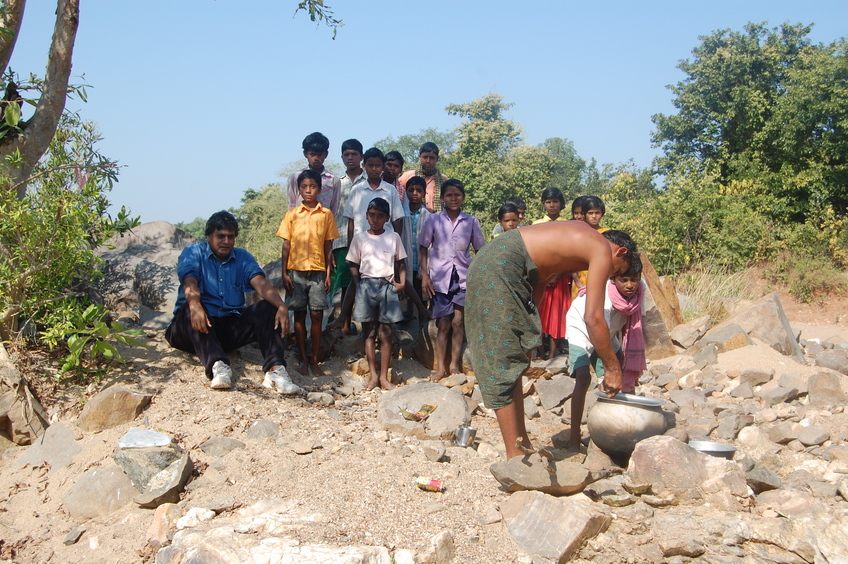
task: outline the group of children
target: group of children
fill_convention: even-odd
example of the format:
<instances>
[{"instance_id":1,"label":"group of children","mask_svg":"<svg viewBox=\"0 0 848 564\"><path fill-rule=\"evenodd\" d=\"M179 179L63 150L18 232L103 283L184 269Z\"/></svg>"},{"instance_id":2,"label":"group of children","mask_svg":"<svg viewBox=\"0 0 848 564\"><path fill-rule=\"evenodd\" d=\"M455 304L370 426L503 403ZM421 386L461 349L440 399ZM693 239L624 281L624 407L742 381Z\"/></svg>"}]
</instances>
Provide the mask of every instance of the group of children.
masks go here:
<instances>
[{"instance_id":1,"label":"group of children","mask_svg":"<svg viewBox=\"0 0 848 564\"><path fill-rule=\"evenodd\" d=\"M395 150L384 155L377 147L363 152L362 144L353 138L344 142L340 152L347 171L339 179L322 166L328 155L329 140L318 132L305 137L302 150L309 166L288 178L288 210L276 235L282 238L283 283L287 289L301 361L299 373L321 375L318 358L324 312L329 306L327 297L342 289L341 313L327 327L348 333L351 319L362 323L370 375L366 389L395 387L390 373L392 325L418 311L420 319L437 319L436 368L430 379L436 382L450 373L461 373L466 283L472 248L478 252L486 243L478 219L462 211L466 195L464 184L438 172L439 148L431 142L421 146L417 168L403 173L404 158ZM584 399L590 382L589 365L602 375L584 320L586 271L561 276L547 285L538 307L544 336L540 356L551 359L567 338L570 367L576 383L572 413L572 445L578 444ZM632 391L645 362L641 326L642 304L641 261L636 257L626 272L613 276L607 287L604 310L611 338L623 335L622 344L616 339L613 346L624 351L624 391ZM527 206L521 198L509 198L499 210L493 237L523 226ZM583 221L599 232L605 206L596 196L583 196L572 202L572 220ZM546 216L533 224L564 220L565 197L559 188L547 188L541 196ZM306 352L306 311L310 311L312 351ZM376 365L376 344L379 339L382 361ZM401 308L400 294L408 296L407 311Z\"/></svg>"},{"instance_id":2,"label":"group of children","mask_svg":"<svg viewBox=\"0 0 848 564\"><path fill-rule=\"evenodd\" d=\"M328 155L329 139L317 132L305 137L302 146L308 167L290 176L287 189L289 208L276 234L282 238L283 282L288 294L301 361L299 373L323 375L317 361L324 313L329 306L327 298L342 290L340 313L328 327L348 334L351 319L362 323L370 375L366 388L395 388L390 371L392 325L411 315L411 308L416 306L420 319L437 318L438 336L436 346L437 369L430 378L436 382L449 373L461 372L461 349L464 339L463 322L465 274L471 261L470 248L478 250L485 244L479 221L461 210L465 199L465 185L438 172L439 149L433 142L421 145L417 169L402 173L404 160L397 150L385 154L375 147L363 152L363 145L353 138L344 142L340 150L346 173L339 178L326 171L323 164ZM306 311L310 311L312 351L306 352ZM408 310L403 312L399 298L402 293L408 297ZM376 361L376 346L379 339L381 356L379 368ZM424 306L424 299L431 300L432 313ZM449 339L451 355L449 367L447 360Z\"/></svg>"}]
</instances>

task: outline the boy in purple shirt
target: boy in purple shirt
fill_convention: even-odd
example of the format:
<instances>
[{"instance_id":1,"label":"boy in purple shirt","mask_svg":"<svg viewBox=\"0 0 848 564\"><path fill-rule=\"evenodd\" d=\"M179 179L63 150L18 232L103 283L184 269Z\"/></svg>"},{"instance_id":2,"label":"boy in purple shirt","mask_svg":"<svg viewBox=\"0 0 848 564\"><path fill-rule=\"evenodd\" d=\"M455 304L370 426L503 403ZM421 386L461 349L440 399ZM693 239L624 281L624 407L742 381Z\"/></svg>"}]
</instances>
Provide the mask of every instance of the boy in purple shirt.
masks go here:
<instances>
[{"instance_id":1,"label":"boy in purple shirt","mask_svg":"<svg viewBox=\"0 0 848 564\"><path fill-rule=\"evenodd\" d=\"M464 338L464 313L467 270L471 262L470 247L474 247L475 253L486 244L478 219L462 211L465 195L464 183L455 179L448 179L441 186L442 211L430 216L418 237L419 253L419 265L424 295L433 300L432 317L438 320L438 333L436 346L437 370L429 379L436 382L446 376L446 366L448 334L452 332L450 374L462 373L461 354Z\"/></svg>"},{"instance_id":2,"label":"boy in purple shirt","mask_svg":"<svg viewBox=\"0 0 848 564\"><path fill-rule=\"evenodd\" d=\"M302 144L303 154L307 161L308 167L290 175L287 182L287 194L288 210L294 209L302 200L300 194L297 179L304 170L312 170L321 175L321 190L317 200L322 206L337 216L339 211L341 192L340 179L324 168L324 162L328 155L329 142L328 138L319 132L314 132L304 138Z\"/></svg>"}]
</instances>

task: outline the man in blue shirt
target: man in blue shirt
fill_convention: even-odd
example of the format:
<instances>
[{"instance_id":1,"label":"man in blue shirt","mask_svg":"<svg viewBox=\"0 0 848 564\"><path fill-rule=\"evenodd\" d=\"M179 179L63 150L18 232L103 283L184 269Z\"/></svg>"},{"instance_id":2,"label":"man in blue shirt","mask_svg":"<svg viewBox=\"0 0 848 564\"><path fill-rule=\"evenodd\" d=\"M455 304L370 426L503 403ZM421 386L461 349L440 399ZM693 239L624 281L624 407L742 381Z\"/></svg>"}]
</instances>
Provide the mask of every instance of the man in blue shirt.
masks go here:
<instances>
[{"instance_id":1,"label":"man in blue shirt","mask_svg":"<svg viewBox=\"0 0 848 564\"><path fill-rule=\"evenodd\" d=\"M179 256L178 275L180 286L173 319L166 332L166 339L172 347L198 355L213 389L229 389L232 385L232 373L226 351L233 350L257 340L264 359L265 378L262 386L277 389L286 395L303 392L292 382L285 369L284 340L289 328L288 310L278 291L269 284L254 257L244 249L233 246L238 233L238 223L233 215L224 210L210 216L205 229L206 240L187 246ZM256 291L263 300L246 307L243 294L248 291Z\"/></svg>"}]
</instances>

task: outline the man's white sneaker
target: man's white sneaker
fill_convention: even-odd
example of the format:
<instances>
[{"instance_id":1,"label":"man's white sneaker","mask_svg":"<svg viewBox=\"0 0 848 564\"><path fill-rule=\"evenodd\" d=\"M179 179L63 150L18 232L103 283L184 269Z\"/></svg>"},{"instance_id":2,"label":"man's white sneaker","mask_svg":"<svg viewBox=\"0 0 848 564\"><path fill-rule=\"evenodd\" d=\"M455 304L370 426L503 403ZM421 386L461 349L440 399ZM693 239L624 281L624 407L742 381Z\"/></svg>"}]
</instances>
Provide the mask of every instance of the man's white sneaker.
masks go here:
<instances>
[{"instance_id":1,"label":"man's white sneaker","mask_svg":"<svg viewBox=\"0 0 848 564\"><path fill-rule=\"evenodd\" d=\"M231 376L232 378L232 372L230 366L221 360L217 360L213 365L212 370L213 377L210 384L212 389L228 389L232 387Z\"/></svg>"},{"instance_id":2,"label":"man's white sneaker","mask_svg":"<svg viewBox=\"0 0 848 564\"><path fill-rule=\"evenodd\" d=\"M286 395L299 394L303 392L301 388L292 382L284 366L280 366L272 371L266 372L263 384L264 387L273 389L274 388L278 389L281 393Z\"/></svg>"}]
</instances>

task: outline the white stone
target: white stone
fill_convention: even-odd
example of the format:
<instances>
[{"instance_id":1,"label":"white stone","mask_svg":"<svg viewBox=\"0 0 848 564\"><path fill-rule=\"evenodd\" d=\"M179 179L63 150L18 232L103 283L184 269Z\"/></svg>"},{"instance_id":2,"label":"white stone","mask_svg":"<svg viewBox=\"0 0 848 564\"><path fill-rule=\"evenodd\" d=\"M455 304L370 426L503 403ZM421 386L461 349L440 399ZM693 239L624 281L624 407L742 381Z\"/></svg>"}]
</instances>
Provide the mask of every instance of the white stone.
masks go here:
<instances>
[{"instance_id":1,"label":"white stone","mask_svg":"<svg viewBox=\"0 0 848 564\"><path fill-rule=\"evenodd\" d=\"M204 508L196 507L188 510L185 516L178 519L176 525L177 529L180 530L195 527L201 523L210 520L215 517L215 512Z\"/></svg>"}]
</instances>

